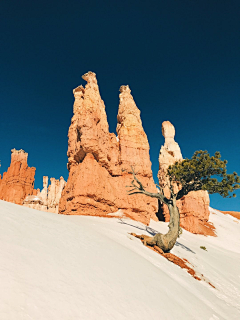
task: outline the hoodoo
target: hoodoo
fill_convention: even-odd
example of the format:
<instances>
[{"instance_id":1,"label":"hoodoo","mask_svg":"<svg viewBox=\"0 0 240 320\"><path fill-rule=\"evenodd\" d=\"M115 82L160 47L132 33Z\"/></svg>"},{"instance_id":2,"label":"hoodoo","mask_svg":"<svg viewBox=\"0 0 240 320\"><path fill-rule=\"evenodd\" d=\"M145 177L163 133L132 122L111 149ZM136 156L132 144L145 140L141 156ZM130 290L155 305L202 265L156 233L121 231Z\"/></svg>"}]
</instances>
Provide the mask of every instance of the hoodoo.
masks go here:
<instances>
[{"instance_id":1,"label":"hoodoo","mask_svg":"<svg viewBox=\"0 0 240 320\"><path fill-rule=\"evenodd\" d=\"M32 195L34 192L34 180L35 172L36 168L32 167L28 167L27 161L28 155L24 150L20 150L12 149L11 152L11 162L10 166L7 171L3 175L0 185L0 199L10 202L22 205L24 200L27 195Z\"/></svg>"},{"instance_id":2,"label":"hoodoo","mask_svg":"<svg viewBox=\"0 0 240 320\"><path fill-rule=\"evenodd\" d=\"M135 103L128 86L121 86L120 91L120 101L118 115L117 133L118 137L113 133L109 133L109 128L104 103L100 95L95 73L89 72L82 77L87 81L86 87L80 86L73 90L75 100L73 108L74 112L68 134L68 162L69 178L60 198L59 213L64 214L76 214L87 215L108 216L120 209L125 215L142 222L148 224L151 218L156 219L157 199L149 199L143 195L130 197L127 195L126 185L130 185L132 179L131 166L134 166L140 179L147 188L154 192L156 188L152 177L151 164L149 154L149 144L141 122L140 112Z\"/></svg>"},{"instance_id":3,"label":"hoodoo","mask_svg":"<svg viewBox=\"0 0 240 320\"><path fill-rule=\"evenodd\" d=\"M208 222L210 212L209 211L209 201L210 203L208 192L200 190L201 191L192 191L187 195L177 201L177 205L179 210L180 216L180 225L185 229L193 233L200 234L210 235L214 235L213 227ZM174 139L175 133L175 129L173 125L168 121L164 121L162 124L162 133L165 139L165 143L161 148L159 156L159 170L158 175L159 181L159 185L163 187L166 186L164 190L166 195L168 194L168 190L166 174L168 166L173 164L177 161L183 161L182 153L178 144ZM169 221L169 212L167 206L163 204L161 209L166 221ZM175 188L179 188L176 185Z\"/></svg>"},{"instance_id":4,"label":"hoodoo","mask_svg":"<svg viewBox=\"0 0 240 320\"><path fill-rule=\"evenodd\" d=\"M50 178L51 183L48 187L48 176L43 176L43 189L40 191L39 189L34 191L36 191L36 195L34 196L27 196L24 200L23 204L24 206L43 211L58 213L59 202L60 200L62 191L66 183L63 177L60 177L60 180L54 178Z\"/></svg>"}]
</instances>

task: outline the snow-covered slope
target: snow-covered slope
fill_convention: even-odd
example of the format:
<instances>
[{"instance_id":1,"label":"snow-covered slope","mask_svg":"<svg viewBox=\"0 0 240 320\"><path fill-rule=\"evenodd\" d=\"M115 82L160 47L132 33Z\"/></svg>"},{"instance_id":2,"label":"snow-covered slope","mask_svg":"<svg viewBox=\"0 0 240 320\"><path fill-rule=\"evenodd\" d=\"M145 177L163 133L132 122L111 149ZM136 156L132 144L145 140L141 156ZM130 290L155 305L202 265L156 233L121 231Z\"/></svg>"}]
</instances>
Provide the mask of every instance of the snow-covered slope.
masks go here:
<instances>
[{"instance_id":1,"label":"snow-covered slope","mask_svg":"<svg viewBox=\"0 0 240 320\"><path fill-rule=\"evenodd\" d=\"M78 320L125 319L129 320L168 319L198 319L202 320L231 319L240 319L240 224L237 219L212 209L211 220L216 227L218 237L205 237L184 231L171 253L189 260L196 271L204 275L217 289L212 288L206 281L197 281L185 271L143 245L140 241L128 234L131 232L148 234L157 230L167 231L167 224L160 222L152 222L149 228L137 222L128 219L75 216L66 216L43 212L0 201L0 319L5 320ZM206 246L206 252L199 246Z\"/></svg>"}]
</instances>

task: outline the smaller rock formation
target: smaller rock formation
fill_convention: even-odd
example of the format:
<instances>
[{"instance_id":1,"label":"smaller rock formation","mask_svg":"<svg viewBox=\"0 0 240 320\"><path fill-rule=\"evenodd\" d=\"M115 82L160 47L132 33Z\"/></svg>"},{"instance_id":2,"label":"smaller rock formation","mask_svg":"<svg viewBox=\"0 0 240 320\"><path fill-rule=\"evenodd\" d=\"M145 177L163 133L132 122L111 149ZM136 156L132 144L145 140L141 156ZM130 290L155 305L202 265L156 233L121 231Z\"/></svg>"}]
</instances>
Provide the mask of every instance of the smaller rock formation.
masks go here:
<instances>
[{"instance_id":1,"label":"smaller rock formation","mask_svg":"<svg viewBox=\"0 0 240 320\"><path fill-rule=\"evenodd\" d=\"M43 188L39 193L38 191L37 195L41 200L42 198L42 204L45 208L44 212L45 211L47 211L48 201L48 176L43 176Z\"/></svg>"},{"instance_id":2,"label":"smaller rock formation","mask_svg":"<svg viewBox=\"0 0 240 320\"><path fill-rule=\"evenodd\" d=\"M47 211L46 208L46 206L44 206L42 198L38 197L40 196L34 195L29 195L31 196L27 196L24 200L23 205L24 206L34 209L42 211Z\"/></svg>"},{"instance_id":3,"label":"smaller rock formation","mask_svg":"<svg viewBox=\"0 0 240 320\"><path fill-rule=\"evenodd\" d=\"M182 154L180 148L178 144L174 139L175 135L175 129L173 125L168 121L164 121L162 124L162 134L165 138L165 142L163 146L161 147L159 157L159 170L158 174L159 184L162 187L164 187L164 192L167 197L169 196L169 190L167 186L166 187L167 182L166 173L169 166L173 164L177 161L182 161L183 159ZM174 186L175 190L173 191L177 192L178 191L177 186Z\"/></svg>"},{"instance_id":4,"label":"smaller rock formation","mask_svg":"<svg viewBox=\"0 0 240 320\"><path fill-rule=\"evenodd\" d=\"M58 213L59 201L61 197L61 194L66 183L63 177L60 177L60 181L54 178L50 178L51 183L48 188L48 176L44 176L43 179L43 188L41 192L38 188L38 191L36 195L37 196L30 196L26 197L23 203L24 206L43 211Z\"/></svg>"},{"instance_id":5,"label":"smaller rock formation","mask_svg":"<svg viewBox=\"0 0 240 320\"><path fill-rule=\"evenodd\" d=\"M197 234L214 235L214 228L208 221L210 212L209 209L209 201L210 203L208 192L200 190L202 191L193 191L176 202L179 210L180 216L180 225L185 229L193 233ZM174 139L175 133L175 129L173 125L168 121L164 121L162 125L162 133L165 139L165 143L161 148L159 156L159 173L158 171L159 185L164 187L164 191L166 196L170 193L167 185L167 181L166 174L168 166L173 164L177 161L182 161L183 159L180 148L178 144ZM166 205L162 205L160 209L165 218L165 221L169 221L169 214L168 209ZM178 190L178 185L174 186L176 193Z\"/></svg>"},{"instance_id":6,"label":"smaller rock formation","mask_svg":"<svg viewBox=\"0 0 240 320\"><path fill-rule=\"evenodd\" d=\"M27 163L28 153L21 149L22 150L11 149L11 162L10 166L7 171L3 174L3 178L0 181L0 199L3 200L21 205L23 204L23 200L29 195L32 195L34 191L34 180L35 172L36 168L32 167L30 168Z\"/></svg>"},{"instance_id":7,"label":"smaller rock formation","mask_svg":"<svg viewBox=\"0 0 240 320\"><path fill-rule=\"evenodd\" d=\"M54 178L50 178L51 183L48 188L48 196L47 203L48 211L51 212L58 213L59 202L60 200L63 189L64 188L66 183L63 177L60 177L60 180L58 180Z\"/></svg>"}]
</instances>

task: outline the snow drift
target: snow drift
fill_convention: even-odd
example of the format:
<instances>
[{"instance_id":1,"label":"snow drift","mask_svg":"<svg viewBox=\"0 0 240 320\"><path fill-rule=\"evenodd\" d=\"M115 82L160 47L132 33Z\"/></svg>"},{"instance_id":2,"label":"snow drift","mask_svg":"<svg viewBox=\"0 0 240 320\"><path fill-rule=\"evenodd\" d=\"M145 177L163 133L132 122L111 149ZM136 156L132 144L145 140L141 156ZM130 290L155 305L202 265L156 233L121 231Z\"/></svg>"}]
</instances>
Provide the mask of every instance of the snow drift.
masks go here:
<instances>
[{"instance_id":1,"label":"snow drift","mask_svg":"<svg viewBox=\"0 0 240 320\"><path fill-rule=\"evenodd\" d=\"M217 237L207 237L192 234L184 230L172 252L176 255L189 261L197 273L203 274L206 280L197 281L185 271L144 246L140 241L129 234L130 232L151 234L157 231L165 232L168 224L161 222L151 222L150 227L129 219L79 216L67 216L44 212L0 201L0 245L1 249L0 278L1 283L0 296L0 319L9 320L47 319L56 320L134 319L192 319L210 320L223 319L240 319L240 222L235 218L212 209L210 219L216 227ZM207 281L213 284L215 289L210 286ZM200 246L206 247L207 251L200 248Z\"/></svg>"}]
</instances>

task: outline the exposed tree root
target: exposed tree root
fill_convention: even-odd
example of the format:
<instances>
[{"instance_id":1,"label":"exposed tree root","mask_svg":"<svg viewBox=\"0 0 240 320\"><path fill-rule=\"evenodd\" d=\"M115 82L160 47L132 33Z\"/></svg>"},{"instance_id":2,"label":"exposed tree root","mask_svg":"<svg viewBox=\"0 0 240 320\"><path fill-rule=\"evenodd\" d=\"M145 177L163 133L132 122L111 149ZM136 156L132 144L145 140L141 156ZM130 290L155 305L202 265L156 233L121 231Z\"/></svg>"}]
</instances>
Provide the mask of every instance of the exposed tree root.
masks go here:
<instances>
[{"instance_id":1,"label":"exposed tree root","mask_svg":"<svg viewBox=\"0 0 240 320\"><path fill-rule=\"evenodd\" d=\"M140 239L145 246L161 255L168 260L173 263L184 269L194 278L199 281L203 280L208 283L211 287L215 288L214 284L213 286L201 273L198 277L196 274L195 270L188 265L191 265L187 259L182 259L171 253L166 253L156 245L150 245L148 244L148 240L150 240L153 238L145 235L136 235L135 233L131 233L131 235L135 237Z\"/></svg>"}]
</instances>

